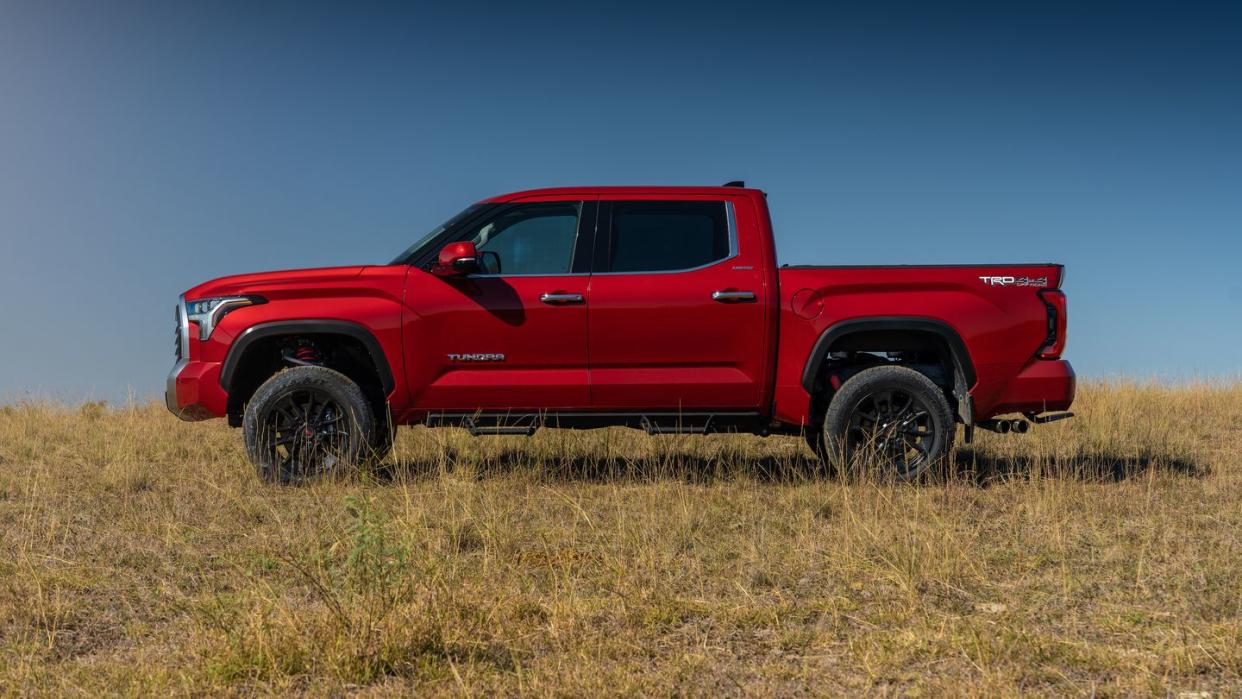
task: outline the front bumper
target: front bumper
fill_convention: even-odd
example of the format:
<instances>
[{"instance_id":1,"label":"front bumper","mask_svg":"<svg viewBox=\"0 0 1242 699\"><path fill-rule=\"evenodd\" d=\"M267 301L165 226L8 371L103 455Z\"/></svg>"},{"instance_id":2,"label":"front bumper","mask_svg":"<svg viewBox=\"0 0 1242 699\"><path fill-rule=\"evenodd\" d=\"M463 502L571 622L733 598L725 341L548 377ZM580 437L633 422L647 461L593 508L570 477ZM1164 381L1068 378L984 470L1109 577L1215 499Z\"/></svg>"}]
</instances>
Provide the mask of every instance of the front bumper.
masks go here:
<instances>
[{"instance_id":1,"label":"front bumper","mask_svg":"<svg viewBox=\"0 0 1242 699\"><path fill-rule=\"evenodd\" d=\"M181 419L187 421L198 421L227 415L227 395L219 385L220 364L213 362L198 362L183 358L175 364L166 381L165 400L167 409Z\"/></svg>"},{"instance_id":2,"label":"front bumper","mask_svg":"<svg viewBox=\"0 0 1242 699\"><path fill-rule=\"evenodd\" d=\"M181 296L176 311L176 362L166 379L165 402L169 411L186 421L195 421L224 416L227 412L227 395L219 384L220 363L191 360L191 335L184 295Z\"/></svg>"},{"instance_id":3,"label":"front bumper","mask_svg":"<svg viewBox=\"0 0 1242 699\"><path fill-rule=\"evenodd\" d=\"M167 377L164 396L167 409L180 417L181 410L177 399L176 382L177 378L181 372L188 363L188 359L182 359L177 361Z\"/></svg>"}]
</instances>

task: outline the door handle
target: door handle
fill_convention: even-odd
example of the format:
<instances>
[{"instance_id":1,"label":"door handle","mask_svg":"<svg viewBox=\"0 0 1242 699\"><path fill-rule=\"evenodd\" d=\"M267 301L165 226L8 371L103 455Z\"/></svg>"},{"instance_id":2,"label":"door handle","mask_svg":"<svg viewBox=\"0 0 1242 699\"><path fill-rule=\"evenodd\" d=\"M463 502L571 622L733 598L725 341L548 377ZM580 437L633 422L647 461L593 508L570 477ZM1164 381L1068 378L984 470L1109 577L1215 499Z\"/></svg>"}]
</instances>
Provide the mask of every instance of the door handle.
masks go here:
<instances>
[{"instance_id":1,"label":"door handle","mask_svg":"<svg viewBox=\"0 0 1242 699\"><path fill-rule=\"evenodd\" d=\"M749 301L754 301L756 297L754 292L750 291L741 291L719 290L712 293L712 299L718 302L727 303Z\"/></svg>"},{"instance_id":2,"label":"door handle","mask_svg":"<svg viewBox=\"0 0 1242 699\"><path fill-rule=\"evenodd\" d=\"M583 294L571 293L543 293L540 297L540 301L546 304L554 305L558 305L582 303L584 300Z\"/></svg>"}]
</instances>

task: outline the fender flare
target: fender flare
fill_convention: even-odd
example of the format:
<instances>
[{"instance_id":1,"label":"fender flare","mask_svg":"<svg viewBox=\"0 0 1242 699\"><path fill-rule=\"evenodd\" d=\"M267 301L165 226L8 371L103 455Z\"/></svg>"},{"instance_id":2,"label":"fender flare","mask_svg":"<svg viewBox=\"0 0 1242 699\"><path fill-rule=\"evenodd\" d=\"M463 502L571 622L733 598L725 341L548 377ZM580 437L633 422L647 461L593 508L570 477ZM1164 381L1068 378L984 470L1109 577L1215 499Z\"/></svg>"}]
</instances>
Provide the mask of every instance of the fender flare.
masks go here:
<instances>
[{"instance_id":1,"label":"fender flare","mask_svg":"<svg viewBox=\"0 0 1242 699\"><path fill-rule=\"evenodd\" d=\"M955 385L960 381L962 389L969 390L976 382L975 369L966 345L956 330L943 321L924 317L887 316L852 319L838 322L826 329L815 343L806 362L802 376L802 386L809 393L813 392L815 381L831 346L839 340L852 334L875 331L910 331L933 334L943 339L951 352L956 374Z\"/></svg>"},{"instance_id":2,"label":"fender flare","mask_svg":"<svg viewBox=\"0 0 1242 699\"><path fill-rule=\"evenodd\" d=\"M242 359L251 345L260 340L293 334L343 335L359 341L367 351L377 370L384 393L389 394L394 390L395 384L388 360L380 344L371 331L362 325L348 321L325 319L307 319L303 320L274 321L257 324L244 330L234 341L230 347L221 368L220 385L229 392Z\"/></svg>"}]
</instances>

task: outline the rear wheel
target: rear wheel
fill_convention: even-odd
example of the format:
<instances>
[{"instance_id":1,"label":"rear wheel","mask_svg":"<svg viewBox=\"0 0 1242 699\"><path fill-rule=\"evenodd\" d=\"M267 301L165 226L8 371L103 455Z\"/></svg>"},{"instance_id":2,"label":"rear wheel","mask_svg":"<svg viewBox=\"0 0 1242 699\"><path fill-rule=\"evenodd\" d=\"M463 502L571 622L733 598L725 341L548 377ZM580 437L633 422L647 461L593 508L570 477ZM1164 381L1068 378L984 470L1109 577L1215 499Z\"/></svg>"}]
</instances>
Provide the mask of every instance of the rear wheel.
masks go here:
<instances>
[{"instance_id":1,"label":"rear wheel","mask_svg":"<svg viewBox=\"0 0 1242 699\"><path fill-rule=\"evenodd\" d=\"M866 469L878 476L912 481L944 461L951 448L955 427L952 410L942 390L923 374L902 366L881 366L864 370L847 380L833 397L824 418L822 434L823 455L829 460L852 470Z\"/></svg>"},{"instance_id":2,"label":"rear wheel","mask_svg":"<svg viewBox=\"0 0 1242 699\"><path fill-rule=\"evenodd\" d=\"M257 390L245 410L243 429L248 453L261 478L270 482L285 483L296 482L359 463L373 447L376 424L374 414L360 387L342 374L326 367L303 366L285 370L271 377Z\"/></svg>"}]
</instances>

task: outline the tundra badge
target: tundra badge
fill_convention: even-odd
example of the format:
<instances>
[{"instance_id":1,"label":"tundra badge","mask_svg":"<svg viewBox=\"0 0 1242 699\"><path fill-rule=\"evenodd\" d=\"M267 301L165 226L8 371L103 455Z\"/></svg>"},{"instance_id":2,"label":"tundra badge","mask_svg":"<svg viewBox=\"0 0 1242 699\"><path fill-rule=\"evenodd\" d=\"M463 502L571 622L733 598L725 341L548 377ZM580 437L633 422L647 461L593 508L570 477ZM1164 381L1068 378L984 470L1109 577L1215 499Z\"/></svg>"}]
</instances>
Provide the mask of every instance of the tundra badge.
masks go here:
<instances>
[{"instance_id":1,"label":"tundra badge","mask_svg":"<svg viewBox=\"0 0 1242 699\"><path fill-rule=\"evenodd\" d=\"M447 356L450 362L503 362L507 359L503 353L449 353Z\"/></svg>"}]
</instances>

